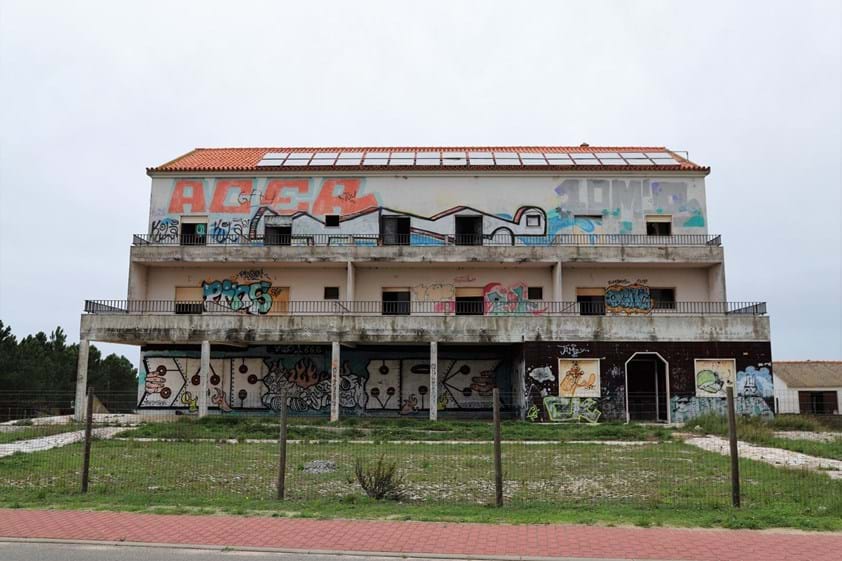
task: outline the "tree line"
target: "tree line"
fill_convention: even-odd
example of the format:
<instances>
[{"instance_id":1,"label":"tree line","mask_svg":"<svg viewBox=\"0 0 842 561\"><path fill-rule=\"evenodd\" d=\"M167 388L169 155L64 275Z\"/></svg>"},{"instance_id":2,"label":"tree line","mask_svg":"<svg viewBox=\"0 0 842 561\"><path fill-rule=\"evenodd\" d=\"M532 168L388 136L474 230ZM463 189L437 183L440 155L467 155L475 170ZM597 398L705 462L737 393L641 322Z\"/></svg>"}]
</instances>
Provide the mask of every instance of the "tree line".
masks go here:
<instances>
[{"instance_id":1,"label":"tree line","mask_svg":"<svg viewBox=\"0 0 842 561\"><path fill-rule=\"evenodd\" d=\"M68 414L72 412L75 393L79 344L67 344L67 336L62 328L58 327L48 335L42 332L27 336L18 341L9 326L0 321L0 419L26 418L32 416ZM112 412L131 410L136 404L137 380L137 371L126 357L113 353L103 358L102 353L92 344L89 349L88 384L105 407Z\"/></svg>"}]
</instances>

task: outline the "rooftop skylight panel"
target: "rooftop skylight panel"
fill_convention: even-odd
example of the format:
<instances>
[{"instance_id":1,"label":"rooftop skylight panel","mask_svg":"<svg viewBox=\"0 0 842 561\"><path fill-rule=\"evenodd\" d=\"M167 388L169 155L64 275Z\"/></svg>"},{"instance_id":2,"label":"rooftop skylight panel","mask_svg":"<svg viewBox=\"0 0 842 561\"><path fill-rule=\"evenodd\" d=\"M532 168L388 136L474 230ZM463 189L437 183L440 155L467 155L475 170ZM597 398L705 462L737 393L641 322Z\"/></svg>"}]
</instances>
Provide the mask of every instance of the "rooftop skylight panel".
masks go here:
<instances>
[{"instance_id":1,"label":"rooftop skylight panel","mask_svg":"<svg viewBox=\"0 0 842 561\"><path fill-rule=\"evenodd\" d=\"M389 165L396 166L410 166L414 165L415 154L411 152L392 152L391 157Z\"/></svg>"},{"instance_id":2,"label":"rooftop skylight panel","mask_svg":"<svg viewBox=\"0 0 842 561\"><path fill-rule=\"evenodd\" d=\"M284 166L306 166L311 158L313 157L313 152L302 152L300 153L291 153L285 162Z\"/></svg>"},{"instance_id":3,"label":"rooftop skylight panel","mask_svg":"<svg viewBox=\"0 0 842 561\"><path fill-rule=\"evenodd\" d=\"M375 152L368 152L365 156L363 163L363 165L385 165L388 163L389 153Z\"/></svg>"},{"instance_id":4,"label":"rooftop skylight panel","mask_svg":"<svg viewBox=\"0 0 842 561\"><path fill-rule=\"evenodd\" d=\"M520 157L524 165L547 165L547 161L544 159L544 155L539 152L531 152L529 153L520 153Z\"/></svg>"},{"instance_id":5,"label":"rooftop skylight panel","mask_svg":"<svg viewBox=\"0 0 842 561\"><path fill-rule=\"evenodd\" d=\"M620 154L616 152L601 152L593 154L601 160L606 159L615 159L620 158Z\"/></svg>"},{"instance_id":6,"label":"rooftop skylight panel","mask_svg":"<svg viewBox=\"0 0 842 561\"><path fill-rule=\"evenodd\" d=\"M275 160L279 159L282 160L286 158L289 154L288 152L269 152L263 156L263 160L275 159Z\"/></svg>"},{"instance_id":7,"label":"rooftop skylight panel","mask_svg":"<svg viewBox=\"0 0 842 561\"><path fill-rule=\"evenodd\" d=\"M668 152L662 151L660 152L648 152L647 151L646 156L653 159L666 158L672 158L672 157Z\"/></svg>"},{"instance_id":8,"label":"rooftop skylight panel","mask_svg":"<svg viewBox=\"0 0 842 561\"><path fill-rule=\"evenodd\" d=\"M439 152L434 152L430 151L426 152L419 151L416 155L416 165L423 166L437 166L441 165L440 154Z\"/></svg>"},{"instance_id":9,"label":"rooftop skylight panel","mask_svg":"<svg viewBox=\"0 0 842 561\"><path fill-rule=\"evenodd\" d=\"M594 153L588 152L574 152L569 155L575 159L596 159L596 155Z\"/></svg>"},{"instance_id":10,"label":"rooftop skylight panel","mask_svg":"<svg viewBox=\"0 0 842 561\"><path fill-rule=\"evenodd\" d=\"M260 161L257 165L257 167L267 167L278 166L282 165L283 160L279 159L265 159Z\"/></svg>"},{"instance_id":11,"label":"rooftop skylight panel","mask_svg":"<svg viewBox=\"0 0 842 561\"><path fill-rule=\"evenodd\" d=\"M621 152L620 154L623 158L630 159L639 159L646 158L645 154L642 152Z\"/></svg>"},{"instance_id":12,"label":"rooftop skylight panel","mask_svg":"<svg viewBox=\"0 0 842 561\"><path fill-rule=\"evenodd\" d=\"M318 152L315 154L315 158L320 159L334 159L338 156L338 152Z\"/></svg>"},{"instance_id":13,"label":"rooftop skylight panel","mask_svg":"<svg viewBox=\"0 0 842 561\"><path fill-rule=\"evenodd\" d=\"M622 159L618 158L600 158L601 165L614 166L618 166L627 165L626 161Z\"/></svg>"},{"instance_id":14,"label":"rooftop skylight panel","mask_svg":"<svg viewBox=\"0 0 842 561\"><path fill-rule=\"evenodd\" d=\"M467 165L467 160L465 152L445 152L442 157L442 165Z\"/></svg>"},{"instance_id":15,"label":"rooftop skylight panel","mask_svg":"<svg viewBox=\"0 0 842 561\"><path fill-rule=\"evenodd\" d=\"M468 155L470 165L475 166L494 166L494 161L491 152L469 152Z\"/></svg>"},{"instance_id":16,"label":"rooftop skylight panel","mask_svg":"<svg viewBox=\"0 0 842 561\"><path fill-rule=\"evenodd\" d=\"M510 152L495 152L494 154L497 165L520 165L521 163L516 153Z\"/></svg>"},{"instance_id":17,"label":"rooftop skylight panel","mask_svg":"<svg viewBox=\"0 0 842 561\"><path fill-rule=\"evenodd\" d=\"M573 161L567 153L545 153L546 157L550 165L573 165Z\"/></svg>"},{"instance_id":18,"label":"rooftop skylight panel","mask_svg":"<svg viewBox=\"0 0 842 561\"><path fill-rule=\"evenodd\" d=\"M359 166L363 155L361 152L341 152L337 161L335 165L340 166Z\"/></svg>"}]
</instances>

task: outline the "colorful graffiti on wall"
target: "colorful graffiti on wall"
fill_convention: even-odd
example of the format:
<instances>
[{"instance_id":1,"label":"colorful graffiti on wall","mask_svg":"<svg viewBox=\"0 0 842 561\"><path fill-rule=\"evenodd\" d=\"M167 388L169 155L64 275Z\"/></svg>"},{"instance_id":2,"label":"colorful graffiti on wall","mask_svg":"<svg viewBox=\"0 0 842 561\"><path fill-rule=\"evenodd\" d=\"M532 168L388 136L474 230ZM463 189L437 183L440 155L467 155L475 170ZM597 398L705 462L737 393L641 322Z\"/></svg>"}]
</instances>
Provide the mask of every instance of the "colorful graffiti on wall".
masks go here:
<instances>
[{"instance_id":1,"label":"colorful graffiti on wall","mask_svg":"<svg viewBox=\"0 0 842 561\"><path fill-rule=\"evenodd\" d=\"M670 401L672 409L672 422L681 423L690 421L694 418L707 414L715 414L723 417L727 415L727 406L725 398L712 398L688 396L673 396ZM774 414L767 401L760 397L736 397L735 402L735 408L738 415L758 416L764 418L772 418Z\"/></svg>"},{"instance_id":2,"label":"colorful graffiti on wall","mask_svg":"<svg viewBox=\"0 0 842 561\"><path fill-rule=\"evenodd\" d=\"M736 368L734 359L696 359L695 364L696 397L725 397L726 393L726 388L728 384L734 384L736 380Z\"/></svg>"},{"instance_id":3,"label":"colorful graffiti on wall","mask_svg":"<svg viewBox=\"0 0 842 561\"><path fill-rule=\"evenodd\" d=\"M218 304L222 310L240 311L246 313L255 315L268 313L272 307L272 297L270 293L271 282L265 281L259 281L243 284L227 279L208 282L202 282L203 299L207 310L213 310L209 303Z\"/></svg>"},{"instance_id":4,"label":"colorful graffiti on wall","mask_svg":"<svg viewBox=\"0 0 842 561\"><path fill-rule=\"evenodd\" d=\"M429 380L430 368L428 358L376 358L377 353L345 351L341 362L339 390L340 407L348 413L387 411L405 414L427 411L432 406L443 410L490 409L492 390L505 367L501 359L464 358L443 358L439 360L439 400L435 403L430 402ZM320 346L292 345L280 347L254 347L242 353L214 353L211 363L211 376L209 382L209 404L223 412L246 410L279 410L285 395L289 411L298 414L328 414L330 402L329 348ZM139 408L169 408L194 410L198 397L200 360L198 354L181 351L147 351L142 357Z\"/></svg>"},{"instance_id":5,"label":"colorful graffiti on wall","mask_svg":"<svg viewBox=\"0 0 842 561\"><path fill-rule=\"evenodd\" d=\"M635 314L645 314L651 312L652 306L649 288L644 280L638 280L632 283L624 279L611 281L605 291L605 300L606 310L610 313L623 313L628 315Z\"/></svg>"},{"instance_id":6,"label":"colorful graffiti on wall","mask_svg":"<svg viewBox=\"0 0 842 561\"><path fill-rule=\"evenodd\" d=\"M528 285L524 282L520 282L507 286L497 282L486 284L483 290L484 314L493 315L526 314L539 315L547 311L546 304L540 301L530 301L528 297Z\"/></svg>"},{"instance_id":7,"label":"colorful graffiti on wall","mask_svg":"<svg viewBox=\"0 0 842 561\"><path fill-rule=\"evenodd\" d=\"M558 359L558 367L561 378L559 382L559 397L600 397L601 393L600 386L600 361L596 359Z\"/></svg>"}]
</instances>

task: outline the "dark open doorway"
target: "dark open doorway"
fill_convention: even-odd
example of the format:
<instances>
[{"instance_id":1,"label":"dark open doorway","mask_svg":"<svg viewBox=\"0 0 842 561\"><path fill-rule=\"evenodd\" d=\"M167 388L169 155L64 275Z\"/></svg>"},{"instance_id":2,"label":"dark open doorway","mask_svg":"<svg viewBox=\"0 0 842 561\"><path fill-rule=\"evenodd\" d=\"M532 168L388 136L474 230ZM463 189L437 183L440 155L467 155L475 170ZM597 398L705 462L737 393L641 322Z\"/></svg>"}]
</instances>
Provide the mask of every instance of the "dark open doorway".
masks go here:
<instances>
[{"instance_id":1,"label":"dark open doorway","mask_svg":"<svg viewBox=\"0 0 842 561\"><path fill-rule=\"evenodd\" d=\"M668 422L669 418L668 411L669 402L668 398L667 365L661 357L654 353L637 353L626 365L627 416L630 421Z\"/></svg>"}]
</instances>

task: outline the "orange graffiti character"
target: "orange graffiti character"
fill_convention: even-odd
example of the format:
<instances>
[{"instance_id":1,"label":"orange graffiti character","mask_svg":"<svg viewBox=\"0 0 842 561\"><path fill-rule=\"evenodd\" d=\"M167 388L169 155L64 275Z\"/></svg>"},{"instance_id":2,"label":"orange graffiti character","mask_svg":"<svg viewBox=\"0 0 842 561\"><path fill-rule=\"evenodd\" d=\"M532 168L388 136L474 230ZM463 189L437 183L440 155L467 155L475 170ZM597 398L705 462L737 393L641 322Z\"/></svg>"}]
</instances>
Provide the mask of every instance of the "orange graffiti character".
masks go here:
<instances>
[{"instance_id":1,"label":"orange graffiti character","mask_svg":"<svg viewBox=\"0 0 842 561\"><path fill-rule=\"evenodd\" d=\"M350 214L378 206L377 197L371 193L360 196L361 183L359 179L325 179L322 185L317 198L314 203L312 213L318 216L332 214Z\"/></svg>"},{"instance_id":2,"label":"orange graffiti character","mask_svg":"<svg viewBox=\"0 0 842 561\"><path fill-rule=\"evenodd\" d=\"M309 191L309 181L305 179L279 179L268 181L265 191L261 199L261 206L269 206L273 211L283 214L291 214L298 211L305 212L309 210L309 203L306 199Z\"/></svg>"},{"instance_id":3,"label":"orange graffiti character","mask_svg":"<svg viewBox=\"0 0 842 561\"><path fill-rule=\"evenodd\" d=\"M253 191L253 182L250 180L217 180L210 209L211 212L219 213L248 214L250 207L250 198ZM228 201L232 199L231 195L232 191L237 194L232 198L236 203L231 205Z\"/></svg>"},{"instance_id":4,"label":"orange graffiti character","mask_svg":"<svg viewBox=\"0 0 842 561\"><path fill-rule=\"evenodd\" d=\"M196 213L201 212L205 212L205 195L202 180L180 180L175 182L169 208L169 213L180 214L185 213L185 205L190 205L190 212Z\"/></svg>"}]
</instances>

